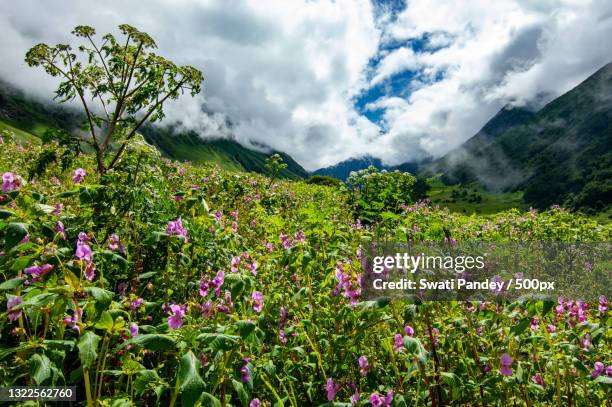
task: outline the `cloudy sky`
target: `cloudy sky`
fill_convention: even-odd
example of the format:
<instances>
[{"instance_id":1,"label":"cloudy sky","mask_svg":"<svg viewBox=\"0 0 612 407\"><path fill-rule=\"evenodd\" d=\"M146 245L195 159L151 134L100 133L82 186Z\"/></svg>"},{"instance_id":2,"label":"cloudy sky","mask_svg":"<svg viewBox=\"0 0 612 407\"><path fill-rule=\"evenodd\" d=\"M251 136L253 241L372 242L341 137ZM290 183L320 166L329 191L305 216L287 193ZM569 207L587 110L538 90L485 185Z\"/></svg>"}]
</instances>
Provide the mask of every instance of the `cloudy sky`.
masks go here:
<instances>
[{"instance_id":1,"label":"cloudy sky","mask_svg":"<svg viewBox=\"0 0 612 407\"><path fill-rule=\"evenodd\" d=\"M71 42L70 29L79 24L93 25L100 34L116 30L116 26L125 22L149 33L157 41L160 54L201 69L206 75L202 94L194 99L187 97L169 106L169 119L199 131L202 137L231 136L246 145L263 144L289 153L309 171L366 153L382 158L387 164L396 164L429 155L440 156L473 135L493 115L506 104L544 103L572 88L612 59L612 0L411 0L405 1L333 0L153 0L141 1L109 0L101 1L21 0L0 2L0 77L38 96L49 96L55 84L42 71L28 68L22 60L27 49L38 42Z\"/></svg>"}]
</instances>

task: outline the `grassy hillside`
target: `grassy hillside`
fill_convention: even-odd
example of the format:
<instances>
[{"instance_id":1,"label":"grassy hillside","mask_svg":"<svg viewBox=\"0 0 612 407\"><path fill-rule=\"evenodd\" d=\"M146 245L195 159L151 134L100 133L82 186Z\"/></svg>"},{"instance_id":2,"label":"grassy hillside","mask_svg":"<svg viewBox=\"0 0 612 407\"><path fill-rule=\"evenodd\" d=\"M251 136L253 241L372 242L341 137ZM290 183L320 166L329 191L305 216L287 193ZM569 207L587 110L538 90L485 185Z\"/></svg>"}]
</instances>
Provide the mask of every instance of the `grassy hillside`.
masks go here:
<instances>
[{"instance_id":1,"label":"grassy hillside","mask_svg":"<svg viewBox=\"0 0 612 407\"><path fill-rule=\"evenodd\" d=\"M265 161L270 155L277 153L281 155L288 167L281 172L280 176L286 178L304 178L308 176L308 172L304 169L288 155L284 153L273 151L266 153L249 149L235 141L225 139L205 140L201 138L194 132L184 132L176 135L169 127L157 127L142 128L143 134L149 143L153 144L167 157L181 161L191 161L196 163L213 162L227 170L266 173ZM57 128L73 132L78 130L80 123L79 113L61 106L46 104L32 98L0 81L0 129L12 130L17 136L26 140L42 136L48 128Z\"/></svg>"},{"instance_id":2,"label":"grassy hillside","mask_svg":"<svg viewBox=\"0 0 612 407\"><path fill-rule=\"evenodd\" d=\"M513 208L523 210L528 209L528 205L523 202L523 193L519 191L511 192L492 192L487 190L477 183L462 184L456 185L448 185L442 182L439 177L433 177L427 180L430 188L427 194L432 203L442 207L446 207L453 212L458 212L468 214L493 214Z\"/></svg>"},{"instance_id":3,"label":"grassy hillside","mask_svg":"<svg viewBox=\"0 0 612 407\"><path fill-rule=\"evenodd\" d=\"M191 161L196 163L211 162L219 164L222 168L230 170L243 170L261 173L266 173L265 163L267 158L274 153L280 153L288 167L280 173L282 177L289 178L303 178L308 176L307 172L287 154L276 152L265 153L249 149L232 140L224 139L203 140L194 132L174 133L170 127L144 128L142 132L147 141L156 146L167 156L174 159Z\"/></svg>"}]
</instances>

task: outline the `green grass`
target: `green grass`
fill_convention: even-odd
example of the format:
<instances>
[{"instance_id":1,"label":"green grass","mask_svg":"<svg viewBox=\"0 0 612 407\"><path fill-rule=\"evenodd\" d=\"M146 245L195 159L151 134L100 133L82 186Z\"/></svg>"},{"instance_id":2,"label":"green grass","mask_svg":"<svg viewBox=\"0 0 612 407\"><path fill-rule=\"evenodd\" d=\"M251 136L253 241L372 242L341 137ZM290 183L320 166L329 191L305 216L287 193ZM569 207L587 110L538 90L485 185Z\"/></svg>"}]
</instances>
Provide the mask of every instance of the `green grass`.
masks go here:
<instances>
[{"instance_id":1,"label":"green grass","mask_svg":"<svg viewBox=\"0 0 612 407\"><path fill-rule=\"evenodd\" d=\"M7 131L14 134L17 140L21 142L36 142L39 140L37 136L29 132L25 131L13 126L10 124L0 119L0 130Z\"/></svg>"},{"instance_id":2,"label":"green grass","mask_svg":"<svg viewBox=\"0 0 612 407\"><path fill-rule=\"evenodd\" d=\"M431 188L427 194L432 203L445 207L452 211L467 214L491 214L507 210L513 208L517 208L523 210L528 209L528 205L523 202L523 196L522 192L515 192L499 193L486 191L483 187L477 184L457 185L446 185L440 181L439 177L433 177L427 180Z\"/></svg>"}]
</instances>

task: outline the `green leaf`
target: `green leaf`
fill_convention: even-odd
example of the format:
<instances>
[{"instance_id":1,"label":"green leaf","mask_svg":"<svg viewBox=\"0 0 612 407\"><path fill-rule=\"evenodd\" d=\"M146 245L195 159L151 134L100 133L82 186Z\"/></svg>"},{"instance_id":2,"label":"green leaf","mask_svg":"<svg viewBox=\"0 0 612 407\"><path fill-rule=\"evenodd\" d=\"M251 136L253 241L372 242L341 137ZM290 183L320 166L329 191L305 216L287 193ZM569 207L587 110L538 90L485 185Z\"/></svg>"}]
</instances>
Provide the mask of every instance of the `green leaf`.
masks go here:
<instances>
[{"instance_id":1,"label":"green leaf","mask_svg":"<svg viewBox=\"0 0 612 407\"><path fill-rule=\"evenodd\" d=\"M46 355L35 354L29 359L30 365L30 370L31 376L38 385L40 385L48 379L52 377L52 363Z\"/></svg>"},{"instance_id":2,"label":"green leaf","mask_svg":"<svg viewBox=\"0 0 612 407\"><path fill-rule=\"evenodd\" d=\"M183 406L190 407L194 406L200 399L205 388L204 382L198 372L201 364L191 350L181 358L181 361L179 371L179 377L181 397ZM212 404L205 403L205 405L210 405Z\"/></svg>"},{"instance_id":3,"label":"green leaf","mask_svg":"<svg viewBox=\"0 0 612 407\"><path fill-rule=\"evenodd\" d=\"M135 337L123 343L126 344L134 344L142 347L148 349L155 351L161 351L175 347L175 340L171 336L162 334L143 334Z\"/></svg>"},{"instance_id":4,"label":"green leaf","mask_svg":"<svg viewBox=\"0 0 612 407\"><path fill-rule=\"evenodd\" d=\"M138 279L141 280L148 279L153 277L157 275L157 271L152 271L150 272L146 272L138 275Z\"/></svg>"},{"instance_id":5,"label":"green leaf","mask_svg":"<svg viewBox=\"0 0 612 407\"><path fill-rule=\"evenodd\" d=\"M226 351L231 349L237 345L239 341L239 336L225 334L207 333L203 333L198 336L198 340L203 340L204 343L210 346L213 351Z\"/></svg>"},{"instance_id":6,"label":"green leaf","mask_svg":"<svg viewBox=\"0 0 612 407\"><path fill-rule=\"evenodd\" d=\"M134 389L137 395L141 395L149 389L153 389L156 385L162 381L158 374L156 370L150 370L144 369L139 371L134 382Z\"/></svg>"},{"instance_id":7,"label":"green leaf","mask_svg":"<svg viewBox=\"0 0 612 407\"><path fill-rule=\"evenodd\" d=\"M98 329L102 329L108 331L109 331L113 328L114 324L113 318L112 317L108 311L103 311L98 321L96 322L95 327Z\"/></svg>"},{"instance_id":8,"label":"green leaf","mask_svg":"<svg viewBox=\"0 0 612 407\"><path fill-rule=\"evenodd\" d=\"M0 290L11 290L22 284L25 280L25 278L21 277L17 277L6 281L1 284L0 285Z\"/></svg>"},{"instance_id":9,"label":"green leaf","mask_svg":"<svg viewBox=\"0 0 612 407\"><path fill-rule=\"evenodd\" d=\"M221 407L221 403L220 402L217 398L210 394L206 392L202 392L202 404L203 406L212 407Z\"/></svg>"},{"instance_id":10,"label":"green leaf","mask_svg":"<svg viewBox=\"0 0 612 407\"><path fill-rule=\"evenodd\" d=\"M79 341L77 346L79 350L79 355L81 362L82 368L89 368L93 366L96 360L97 356L97 347L101 337L90 331L86 331L81 337Z\"/></svg>"},{"instance_id":11,"label":"green leaf","mask_svg":"<svg viewBox=\"0 0 612 407\"><path fill-rule=\"evenodd\" d=\"M603 375L601 375L595 379L594 382L608 385L612 385L612 377L607 376Z\"/></svg>"},{"instance_id":12,"label":"green leaf","mask_svg":"<svg viewBox=\"0 0 612 407\"><path fill-rule=\"evenodd\" d=\"M238 327L240 335L243 339L245 339L255 330L256 326L254 322L249 320L241 320L243 321L238 321Z\"/></svg>"},{"instance_id":13,"label":"green leaf","mask_svg":"<svg viewBox=\"0 0 612 407\"><path fill-rule=\"evenodd\" d=\"M102 308L107 308L110 304L112 300L114 293L110 291L97 287L88 287L84 290L89 293Z\"/></svg>"},{"instance_id":14,"label":"green leaf","mask_svg":"<svg viewBox=\"0 0 612 407\"><path fill-rule=\"evenodd\" d=\"M234 379L232 379L232 384L237 394L239 399L243 406L245 406L245 407L249 405L249 400L250 398L242 383Z\"/></svg>"},{"instance_id":15,"label":"green leaf","mask_svg":"<svg viewBox=\"0 0 612 407\"><path fill-rule=\"evenodd\" d=\"M526 328L530 325L531 319L532 318L523 318L518 324L514 326L510 329L510 333L514 334L514 335L518 336L523 332L527 329Z\"/></svg>"},{"instance_id":16,"label":"green leaf","mask_svg":"<svg viewBox=\"0 0 612 407\"><path fill-rule=\"evenodd\" d=\"M54 196L56 198L65 198L70 197L77 194L80 191L76 190L71 190L73 191L66 191L59 193Z\"/></svg>"},{"instance_id":17,"label":"green leaf","mask_svg":"<svg viewBox=\"0 0 612 407\"><path fill-rule=\"evenodd\" d=\"M36 295L24 302L24 305L40 307L47 305L53 302L58 298L58 294L52 293L43 293Z\"/></svg>"},{"instance_id":18,"label":"green leaf","mask_svg":"<svg viewBox=\"0 0 612 407\"><path fill-rule=\"evenodd\" d=\"M24 223L9 223L6 229L5 242L6 249L12 248L18 244L28 233L29 225Z\"/></svg>"},{"instance_id":19,"label":"green leaf","mask_svg":"<svg viewBox=\"0 0 612 407\"><path fill-rule=\"evenodd\" d=\"M0 220L3 220L16 215L14 212L7 210L0 210Z\"/></svg>"}]
</instances>

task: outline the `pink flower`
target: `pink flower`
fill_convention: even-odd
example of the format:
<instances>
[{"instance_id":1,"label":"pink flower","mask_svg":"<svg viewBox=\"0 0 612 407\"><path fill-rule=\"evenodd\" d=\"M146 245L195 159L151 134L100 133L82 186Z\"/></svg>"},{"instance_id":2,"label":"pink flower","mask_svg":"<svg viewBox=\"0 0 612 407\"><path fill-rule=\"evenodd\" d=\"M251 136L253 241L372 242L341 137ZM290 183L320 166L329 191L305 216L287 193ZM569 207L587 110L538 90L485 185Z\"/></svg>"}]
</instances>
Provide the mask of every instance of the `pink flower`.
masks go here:
<instances>
[{"instance_id":1,"label":"pink flower","mask_svg":"<svg viewBox=\"0 0 612 407\"><path fill-rule=\"evenodd\" d=\"M537 375L532 376L531 381L532 379L532 382L541 386L544 386L544 382L542 376L539 374L535 374Z\"/></svg>"},{"instance_id":2,"label":"pink flower","mask_svg":"<svg viewBox=\"0 0 612 407\"><path fill-rule=\"evenodd\" d=\"M108 248L111 250L115 250L115 251L120 249L120 241L119 236L115 233L114 233L110 235L109 240Z\"/></svg>"},{"instance_id":3,"label":"pink flower","mask_svg":"<svg viewBox=\"0 0 612 407\"><path fill-rule=\"evenodd\" d=\"M61 203L56 203L54 207L53 215L57 217L60 217L61 213L62 210L64 205Z\"/></svg>"},{"instance_id":4,"label":"pink flower","mask_svg":"<svg viewBox=\"0 0 612 407\"><path fill-rule=\"evenodd\" d=\"M86 175L86 171L84 169L80 168L79 168L74 171L72 179L74 183L78 184L82 182Z\"/></svg>"},{"instance_id":5,"label":"pink flower","mask_svg":"<svg viewBox=\"0 0 612 407\"><path fill-rule=\"evenodd\" d=\"M45 264L41 266L32 266L25 269L25 273L30 274L32 277L32 282L36 282L41 277L45 274L51 271L54 267L54 266L49 264Z\"/></svg>"},{"instance_id":6,"label":"pink flower","mask_svg":"<svg viewBox=\"0 0 612 407\"><path fill-rule=\"evenodd\" d=\"M244 361L247 363L241 368L241 380L245 383L251 381L251 372L248 362L249 364L248 359Z\"/></svg>"},{"instance_id":7,"label":"pink flower","mask_svg":"<svg viewBox=\"0 0 612 407\"><path fill-rule=\"evenodd\" d=\"M79 240L77 243L77 247L76 249L75 256L81 260L88 261L86 262L91 262L92 260L92 251L89 245L83 241Z\"/></svg>"},{"instance_id":8,"label":"pink flower","mask_svg":"<svg viewBox=\"0 0 612 407\"><path fill-rule=\"evenodd\" d=\"M20 190L21 186L21 181L19 176L10 172L5 172L2 176L2 192L6 192L6 193Z\"/></svg>"},{"instance_id":9,"label":"pink flower","mask_svg":"<svg viewBox=\"0 0 612 407\"><path fill-rule=\"evenodd\" d=\"M250 401L252 402L249 403L249 407L260 407L261 405L260 399L256 398Z\"/></svg>"},{"instance_id":10,"label":"pink flower","mask_svg":"<svg viewBox=\"0 0 612 407\"><path fill-rule=\"evenodd\" d=\"M19 296L11 296L7 302L7 309L8 319L11 321L15 321L19 319L22 314L22 310L21 305L23 303L23 299Z\"/></svg>"},{"instance_id":11,"label":"pink flower","mask_svg":"<svg viewBox=\"0 0 612 407\"><path fill-rule=\"evenodd\" d=\"M60 221L58 221L54 229L56 233L58 233L62 239L62 240L66 240L66 236L64 226L62 222Z\"/></svg>"},{"instance_id":12,"label":"pink flower","mask_svg":"<svg viewBox=\"0 0 612 407\"><path fill-rule=\"evenodd\" d=\"M367 358L365 355L363 355L359 357L358 361L360 373L362 376L366 376L370 366L369 365Z\"/></svg>"},{"instance_id":13,"label":"pink flower","mask_svg":"<svg viewBox=\"0 0 612 407\"><path fill-rule=\"evenodd\" d=\"M224 272L220 270L212 281L211 286L215 291L216 296L220 296L220 289L224 282Z\"/></svg>"},{"instance_id":14,"label":"pink flower","mask_svg":"<svg viewBox=\"0 0 612 407\"><path fill-rule=\"evenodd\" d=\"M247 267L251 272L255 277L257 275L258 263L255 259L252 263L247 265Z\"/></svg>"},{"instance_id":15,"label":"pink flower","mask_svg":"<svg viewBox=\"0 0 612 407\"><path fill-rule=\"evenodd\" d=\"M137 310L143 302L144 300L141 298L137 298L136 300L130 301L128 305L129 305L130 309L133 311Z\"/></svg>"},{"instance_id":16,"label":"pink flower","mask_svg":"<svg viewBox=\"0 0 612 407\"><path fill-rule=\"evenodd\" d=\"M65 317L63 321L68 327L73 329L79 333L80 335L80 328L78 325L78 323L82 316L82 309L78 308L77 308L71 317Z\"/></svg>"},{"instance_id":17,"label":"pink flower","mask_svg":"<svg viewBox=\"0 0 612 407\"><path fill-rule=\"evenodd\" d=\"M500 370L501 374L505 376L509 376L512 375L512 370L511 366L513 362L513 359L509 354L505 353L501 355L500 360Z\"/></svg>"},{"instance_id":18,"label":"pink flower","mask_svg":"<svg viewBox=\"0 0 612 407\"><path fill-rule=\"evenodd\" d=\"M608 309L608 302L607 298L603 295L602 294L599 298L599 302L598 309L600 312L601 313L605 313Z\"/></svg>"},{"instance_id":19,"label":"pink flower","mask_svg":"<svg viewBox=\"0 0 612 407\"><path fill-rule=\"evenodd\" d=\"M138 336L139 332L139 326L135 323L131 323L130 326L130 333L132 337L134 337Z\"/></svg>"},{"instance_id":20,"label":"pink flower","mask_svg":"<svg viewBox=\"0 0 612 407\"><path fill-rule=\"evenodd\" d=\"M599 376L603 373L605 369L605 365L601 362L597 361L599 362L595 362L593 371L592 371L591 375L593 379L597 378Z\"/></svg>"},{"instance_id":21,"label":"pink flower","mask_svg":"<svg viewBox=\"0 0 612 407\"><path fill-rule=\"evenodd\" d=\"M413 327L409 325L407 325L404 327L404 331L407 336L413 337L415 333L415 331Z\"/></svg>"},{"instance_id":22,"label":"pink flower","mask_svg":"<svg viewBox=\"0 0 612 407\"><path fill-rule=\"evenodd\" d=\"M333 401L335 397L341 386L339 384L335 384L332 378L330 377L327 381L326 385L326 389L327 397L328 401Z\"/></svg>"},{"instance_id":23,"label":"pink flower","mask_svg":"<svg viewBox=\"0 0 612 407\"><path fill-rule=\"evenodd\" d=\"M186 310L186 306L184 305L173 304L169 306L171 314L168 319L168 323L169 327L175 330L180 328L183 324L183 318L185 314Z\"/></svg>"},{"instance_id":24,"label":"pink flower","mask_svg":"<svg viewBox=\"0 0 612 407\"><path fill-rule=\"evenodd\" d=\"M263 303L264 298L262 293L258 291L254 291L251 296L253 303L253 309L257 312L259 313L263 310L264 302Z\"/></svg>"},{"instance_id":25,"label":"pink flower","mask_svg":"<svg viewBox=\"0 0 612 407\"><path fill-rule=\"evenodd\" d=\"M85 276L88 281L93 281L93 280L95 277L95 270L96 270L94 265L92 262L88 262L86 265L84 272L84 274Z\"/></svg>"},{"instance_id":26,"label":"pink flower","mask_svg":"<svg viewBox=\"0 0 612 407\"><path fill-rule=\"evenodd\" d=\"M166 233L171 236L173 235L178 236L182 236L184 239L184 243L188 243L188 234L187 230L183 227L181 217L180 217L173 221L168 222L166 229Z\"/></svg>"},{"instance_id":27,"label":"pink flower","mask_svg":"<svg viewBox=\"0 0 612 407\"><path fill-rule=\"evenodd\" d=\"M394 348L393 346L394 352L398 352L402 349L404 345L403 343L403 339L402 335L398 333L399 334L395 334L394 339Z\"/></svg>"},{"instance_id":28,"label":"pink flower","mask_svg":"<svg viewBox=\"0 0 612 407\"><path fill-rule=\"evenodd\" d=\"M389 390L386 395L387 396L383 397L378 393L376 392L371 395L369 400L373 407L378 407L382 406L389 407L391 404L393 400L393 396L394 394L393 390Z\"/></svg>"}]
</instances>

